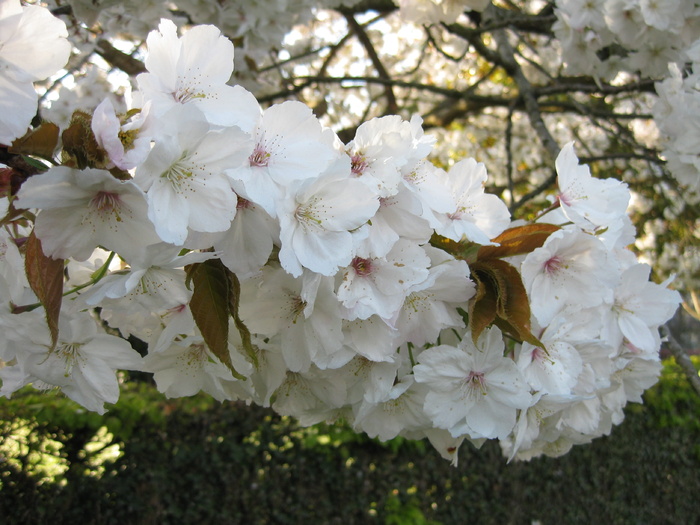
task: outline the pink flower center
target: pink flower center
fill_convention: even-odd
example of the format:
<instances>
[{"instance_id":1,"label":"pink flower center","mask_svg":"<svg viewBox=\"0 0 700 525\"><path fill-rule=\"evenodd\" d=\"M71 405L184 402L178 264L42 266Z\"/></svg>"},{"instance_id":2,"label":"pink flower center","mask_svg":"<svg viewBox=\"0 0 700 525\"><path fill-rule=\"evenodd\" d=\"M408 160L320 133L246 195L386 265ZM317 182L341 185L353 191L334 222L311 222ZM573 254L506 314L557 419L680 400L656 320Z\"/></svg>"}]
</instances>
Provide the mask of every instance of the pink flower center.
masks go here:
<instances>
[{"instance_id":1,"label":"pink flower center","mask_svg":"<svg viewBox=\"0 0 700 525\"><path fill-rule=\"evenodd\" d=\"M264 167L268 166L271 155L264 148L261 144L257 144L254 149L252 153L249 157L249 162L250 166L260 167Z\"/></svg>"},{"instance_id":2,"label":"pink flower center","mask_svg":"<svg viewBox=\"0 0 700 525\"><path fill-rule=\"evenodd\" d=\"M92 199L89 206L93 208L100 214L110 214L118 211L121 205L119 193L109 192L98 192Z\"/></svg>"},{"instance_id":3,"label":"pink flower center","mask_svg":"<svg viewBox=\"0 0 700 525\"><path fill-rule=\"evenodd\" d=\"M540 362L544 360L546 356L546 352L541 348L537 347L532 351L531 358L531 362L536 362L534 361Z\"/></svg>"},{"instance_id":4,"label":"pink flower center","mask_svg":"<svg viewBox=\"0 0 700 525\"><path fill-rule=\"evenodd\" d=\"M253 203L250 201L238 196L237 205L237 209L248 209L252 207L253 207Z\"/></svg>"},{"instance_id":5,"label":"pink flower center","mask_svg":"<svg viewBox=\"0 0 700 525\"><path fill-rule=\"evenodd\" d=\"M361 176L366 169L369 165L366 158L360 154L356 154L351 157L351 172L356 176Z\"/></svg>"},{"instance_id":6,"label":"pink flower center","mask_svg":"<svg viewBox=\"0 0 700 525\"><path fill-rule=\"evenodd\" d=\"M483 372L470 371L464 383L471 392L479 391L481 394L486 395L486 381Z\"/></svg>"},{"instance_id":7,"label":"pink flower center","mask_svg":"<svg viewBox=\"0 0 700 525\"><path fill-rule=\"evenodd\" d=\"M544 271L550 275L555 273L559 270L564 266L564 262L562 260L559 256L553 256L544 263Z\"/></svg>"},{"instance_id":8,"label":"pink flower center","mask_svg":"<svg viewBox=\"0 0 700 525\"><path fill-rule=\"evenodd\" d=\"M355 271L358 276L365 277L370 275L374 270L373 264L371 259L364 259L359 257L355 257L351 263L351 265Z\"/></svg>"}]
</instances>

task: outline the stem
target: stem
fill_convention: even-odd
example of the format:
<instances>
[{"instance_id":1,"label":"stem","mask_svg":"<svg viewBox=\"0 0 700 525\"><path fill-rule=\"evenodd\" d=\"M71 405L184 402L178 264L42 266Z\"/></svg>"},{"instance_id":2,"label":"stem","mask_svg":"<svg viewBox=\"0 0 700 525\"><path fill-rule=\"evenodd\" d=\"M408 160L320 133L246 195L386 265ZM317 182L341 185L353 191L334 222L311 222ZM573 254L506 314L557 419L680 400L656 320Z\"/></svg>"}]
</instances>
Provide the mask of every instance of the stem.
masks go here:
<instances>
[{"instance_id":1,"label":"stem","mask_svg":"<svg viewBox=\"0 0 700 525\"><path fill-rule=\"evenodd\" d=\"M105 262L93 275L90 281L84 283L76 286L70 290L63 293L62 296L65 297L95 284L105 276L108 270L109 266L113 260L116 253L112 251ZM43 306L41 302L33 303L34 304L15 306L17 305L12 305L12 313L17 314L32 311L39 307Z\"/></svg>"}]
</instances>

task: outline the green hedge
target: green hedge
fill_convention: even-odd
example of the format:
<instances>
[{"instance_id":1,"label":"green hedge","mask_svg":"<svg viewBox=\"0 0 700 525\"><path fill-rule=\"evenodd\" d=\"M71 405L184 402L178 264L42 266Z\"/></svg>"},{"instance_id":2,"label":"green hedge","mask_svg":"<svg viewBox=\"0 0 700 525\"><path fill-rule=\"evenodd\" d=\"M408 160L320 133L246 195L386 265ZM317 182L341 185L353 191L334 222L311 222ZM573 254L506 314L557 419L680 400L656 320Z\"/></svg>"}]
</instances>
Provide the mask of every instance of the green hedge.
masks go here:
<instances>
[{"instance_id":1,"label":"green hedge","mask_svg":"<svg viewBox=\"0 0 700 525\"><path fill-rule=\"evenodd\" d=\"M355 434L345 427L321 425L305 429L264 409L232 403L220 404L205 396L167 401L148 384L138 383L125 387L120 401L104 417L84 411L60 395L24 390L10 400L0 399L0 523L143 524L233 523L430 524L496 523L501 524L617 524L696 523L699 515L697 502L700 479L700 402L674 364L666 365L661 383L647 393L645 405L629 405L626 421L609 435L557 459L545 458L507 465L495 443L488 443L479 451L463 445L458 469L450 466L425 443L397 439L384 444Z\"/></svg>"}]
</instances>

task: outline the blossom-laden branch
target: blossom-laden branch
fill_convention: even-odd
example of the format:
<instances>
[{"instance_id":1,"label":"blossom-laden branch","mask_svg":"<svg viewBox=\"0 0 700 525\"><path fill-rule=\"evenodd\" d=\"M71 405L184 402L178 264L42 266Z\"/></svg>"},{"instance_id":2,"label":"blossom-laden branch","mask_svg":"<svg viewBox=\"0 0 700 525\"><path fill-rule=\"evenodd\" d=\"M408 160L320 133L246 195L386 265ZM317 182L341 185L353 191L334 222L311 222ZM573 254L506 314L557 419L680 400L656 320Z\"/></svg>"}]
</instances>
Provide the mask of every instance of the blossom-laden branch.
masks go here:
<instances>
[{"instance_id":1,"label":"blossom-laden branch","mask_svg":"<svg viewBox=\"0 0 700 525\"><path fill-rule=\"evenodd\" d=\"M628 402L637 402L659 375L659 328L670 319L681 300L679 293L650 280L651 269L626 248L636 237L627 213L630 189L616 179L598 179L578 160L571 140L561 149L544 120L541 99L507 33L527 21L491 9L471 19L479 27L466 38L483 58L490 61L477 81L446 87L412 79L418 65L399 82L352 14L347 19L378 73L378 77L328 76L330 57L320 57L320 74L285 77L284 65L275 68L284 83L325 84L351 79L386 87L370 95L397 105L409 87L441 97L426 104L428 110L445 101L462 101L479 111L495 105L510 112L509 151L514 151L518 113L526 114L551 158L555 194L546 208L515 224L501 198L486 192L487 165L471 157L440 168L428 159L440 142L425 133L420 116L370 115L346 139L325 126L306 104L294 100L262 107L252 91L230 83L236 56L232 42L213 25L195 25L183 33L167 18L146 36L147 53L126 108L103 99L95 109L77 110L61 135L61 152L55 132L39 151L24 149L33 136L6 126L15 152L53 162L0 200L4 226L0 231L0 292L15 305L43 304L47 312L0 309L2 395L8 396L27 384L55 386L87 408L101 413L118 398L117 369L151 371L160 390L170 397L206 392L218 399L254 402L309 424L345 417L356 430L381 439L428 437L442 455L456 463L459 444L497 438L508 458L561 453L575 444L608 433ZM400 11L450 26L462 12L431 2L412 12L403 2ZM147 342L148 354L143 359L121 339L101 332L104 325ZM482 93L487 77L496 76L518 95ZM244 34L235 39L247 63L253 54ZM468 9L483 11L486 1L467 0ZM536 15L548 33L551 12ZM55 39L64 39L64 28L51 21ZM53 61L42 72L49 76L59 65ZM24 16L18 2L13 16Z\"/></svg>"}]
</instances>

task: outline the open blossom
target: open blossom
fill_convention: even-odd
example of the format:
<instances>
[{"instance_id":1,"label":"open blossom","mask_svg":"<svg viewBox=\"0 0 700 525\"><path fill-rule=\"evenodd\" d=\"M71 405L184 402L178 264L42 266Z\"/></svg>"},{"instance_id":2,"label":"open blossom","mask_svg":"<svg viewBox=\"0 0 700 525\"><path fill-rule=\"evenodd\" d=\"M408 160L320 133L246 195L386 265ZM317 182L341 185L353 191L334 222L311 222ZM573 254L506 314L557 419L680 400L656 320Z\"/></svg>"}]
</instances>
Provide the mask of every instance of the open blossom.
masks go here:
<instances>
[{"instance_id":1,"label":"open blossom","mask_svg":"<svg viewBox=\"0 0 700 525\"><path fill-rule=\"evenodd\" d=\"M22 6L19 0L3 0L0 4L0 111L2 115L0 122L0 144L11 144L14 139L24 135L37 111L38 97L33 85L34 81L42 80L54 74L67 63L71 50L71 45L66 38L68 35L64 21L53 16L48 9L34 5Z\"/></svg>"},{"instance_id":2,"label":"open blossom","mask_svg":"<svg viewBox=\"0 0 700 525\"><path fill-rule=\"evenodd\" d=\"M180 248L162 243L149 245L138 257L131 259L129 269L111 273L86 293L86 303L91 306L99 305L114 309L131 310L138 308L147 312L157 312L180 306L189 302L192 293L185 285L185 273L182 268L186 265L202 262L211 258L216 254L209 252L190 252L184 255L179 255Z\"/></svg>"},{"instance_id":3,"label":"open blossom","mask_svg":"<svg viewBox=\"0 0 700 525\"><path fill-rule=\"evenodd\" d=\"M356 256L345 270L342 282L337 292L338 298L348 310L348 319L366 319L375 314L386 319L391 318L403 304L408 288L427 280L430 261L422 247L401 239L385 257L364 258Z\"/></svg>"},{"instance_id":4,"label":"open blossom","mask_svg":"<svg viewBox=\"0 0 700 525\"><path fill-rule=\"evenodd\" d=\"M531 302L532 313L542 325L548 324L561 309L568 305L582 307L596 306L612 300L612 290L616 286L619 275L614 266L608 262L609 255L604 246L595 236L576 230L562 229L551 234L543 246L528 254L521 266L523 282Z\"/></svg>"},{"instance_id":5,"label":"open blossom","mask_svg":"<svg viewBox=\"0 0 700 525\"><path fill-rule=\"evenodd\" d=\"M412 144L410 139L411 135L411 125L396 115L372 119L362 124L358 128L354 139L347 147L347 153L351 160L351 167L353 175L359 179L379 197L388 197L397 193L401 177L400 169L407 162Z\"/></svg>"},{"instance_id":6,"label":"open blossom","mask_svg":"<svg viewBox=\"0 0 700 525\"><path fill-rule=\"evenodd\" d=\"M239 166L250 153L252 146L249 136L237 127L231 127L211 132L208 124L199 118L196 111L178 108L170 112L163 120L169 122L172 127L172 134L160 136L145 162L137 168L134 180L147 194L149 219L154 223L156 231L162 240L171 244L184 245L189 229L199 232L219 232L228 230L236 213L238 199L224 170Z\"/></svg>"},{"instance_id":7,"label":"open blossom","mask_svg":"<svg viewBox=\"0 0 700 525\"><path fill-rule=\"evenodd\" d=\"M10 338L10 344L22 348L16 354L17 364L0 369L1 390L0 395L8 396L26 384L34 383L36 388L57 386L70 398L89 409L101 414L105 412L104 403L115 403L119 396L119 387L116 373L117 369L141 370L142 360L139 354L122 338L98 332L96 323L88 313L71 314L64 309L61 313L58 338L55 348L51 349L51 339L48 328L43 319L43 312L37 311L13 321L15 325L12 330L3 329L4 336ZM20 326L15 326L19 320Z\"/></svg>"},{"instance_id":8,"label":"open blossom","mask_svg":"<svg viewBox=\"0 0 700 525\"><path fill-rule=\"evenodd\" d=\"M434 229L437 233L455 241L460 241L464 239L483 245L491 244L491 239L503 232L510 225L510 214L504 202L494 195L486 194L483 189L487 176L485 166L470 158L461 161L454 165L447 175L445 182L452 195L454 206L449 212L436 215L440 224Z\"/></svg>"},{"instance_id":9,"label":"open blossom","mask_svg":"<svg viewBox=\"0 0 700 525\"><path fill-rule=\"evenodd\" d=\"M558 198L562 209L567 218L582 229L591 231L597 228L610 228L619 223L625 217L630 195L629 191L626 185L617 180L611 179L598 179L591 176L588 166L579 164L573 148L573 142L569 142L561 151L556 160L556 166L560 191Z\"/></svg>"},{"instance_id":10,"label":"open blossom","mask_svg":"<svg viewBox=\"0 0 700 525\"><path fill-rule=\"evenodd\" d=\"M280 262L286 271L296 277L301 275L303 267L326 276L335 275L339 267L347 266L352 261L354 245L351 231L360 228L372 217L379 207L378 199L363 183L349 177L349 160L341 157L320 177L297 183L291 186L279 212L281 249L279 255Z\"/></svg>"},{"instance_id":11,"label":"open blossom","mask_svg":"<svg viewBox=\"0 0 700 525\"><path fill-rule=\"evenodd\" d=\"M140 91L145 101L151 101L155 116L161 116L177 105L191 105L201 111L209 123L222 126L239 126L247 130L256 119L257 103L252 94L239 86L226 85L232 73L234 50L232 42L215 27L210 25L195 26L178 39L176 26L171 20L162 19L158 31L150 32L147 39L148 53L145 63L148 72L137 76Z\"/></svg>"},{"instance_id":12,"label":"open blossom","mask_svg":"<svg viewBox=\"0 0 700 525\"><path fill-rule=\"evenodd\" d=\"M398 331L404 341L419 345L435 341L442 329L452 327L462 327L464 323L456 308L464 304L475 295L475 283L469 278L470 272L465 261L455 259L444 251L428 246L423 247L431 259L428 277L423 281L412 286L407 291L407 295L402 306L389 323Z\"/></svg>"},{"instance_id":13,"label":"open blossom","mask_svg":"<svg viewBox=\"0 0 700 525\"><path fill-rule=\"evenodd\" d=\"M288 101L281 104L273 105L262 113L258 107L258 117L251 132L254 147L246 162L226 172L233 182L234 189L246 199L260 206L274 218L277 214L277 201L284 197L287 186L294 181L314 178L321 174L338 155L333 146L334 134L328 130L324 130L310 108L300 102Z\"/></svg>"},{"instance_id":14,"label":"open blossom","mask_svg":"<svg viewBox=\"0 0 700 525\"><path fill-rule=\"evenodd\" d=\"M475 438L504 438L510 433L516 422L517 409L523 410L529 407L532 401L528 386L512 359L504 356L504 345L501 332L495 327L483 333L475 346L472 342L470 334L466 335L459 347L443 345L427 349L418 356L419 364L414 367L416 381L426 385L430 390L426 395L424 409L437 427L449 430L453 438L465 435Z\"/></svg>"},{"instance_id":15,"label":"open blossom","mask_svg":"<svg viewBox=\"0 0 700 525\"><path fill-rule=\"evenodd\" d=\"M97 142L108 154L111 164L125 170L129 170L134 168L146 159L151 149L151 141L153 133L154 121L150 114L150 104L146 103L142 109L136 111L132 118L125 116L118 116L110 99L106 98L98 105L93 114L91 122L91 127Z\"/></svg>"},{"instance_id":16,"label":"open blossom","mask_svg":"<svg viewBox=\"0 0 700 525\"><path fill-rule=\"evenodd\" d=\"M133 182L116 180L108 171L92 169L82 171L63 166L57 166L40 175L33 176L22 185L16 207L41 209L35 223L35 231L46 254L56 258L72 257L78 260L87 260L97 245L116 251L125 257L136 256L145 246L159 241L152 224L147 217L147 207L144 193Z\"/></svg>"},{"instance_id":17,"label":"open blossom","mask_svg":"<svg viewBox=\"0 0 700 525\"><path fill-rule=\"evenodd\" d=\"M631 343L634 353L639 353L642 358L657 359L660 342L658 335L658 327L670 319L682 300L679 293L648 280L652 268L645 264L633 264L622 273L619 286L615 289L614 303L611 310L611 315L607 317L608 325L608 336L614 344L618 345L622 343L623 336Z\"/></svg>"},{"instance_id":18,"label":"open blossom","mask_svg":"<svg viewBox=\"0 0 700 525\"><path fill-rule=\"evenodd\" d=\"M342 350L342 340L340 307L333 292L332 279L306 271L302 279L296 279L278 267L274 269L266 266L260 277L245 282L242 287L241 316L250 331L270 338L279 335L280 339L278 343L288 368L293 371L308 371L311 363L328 361L328 357Z\"/></svg>"}]
</instances>

